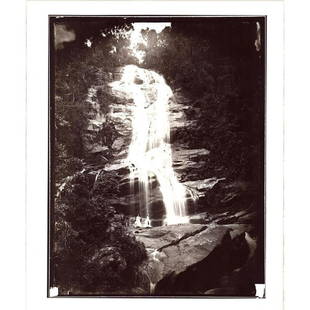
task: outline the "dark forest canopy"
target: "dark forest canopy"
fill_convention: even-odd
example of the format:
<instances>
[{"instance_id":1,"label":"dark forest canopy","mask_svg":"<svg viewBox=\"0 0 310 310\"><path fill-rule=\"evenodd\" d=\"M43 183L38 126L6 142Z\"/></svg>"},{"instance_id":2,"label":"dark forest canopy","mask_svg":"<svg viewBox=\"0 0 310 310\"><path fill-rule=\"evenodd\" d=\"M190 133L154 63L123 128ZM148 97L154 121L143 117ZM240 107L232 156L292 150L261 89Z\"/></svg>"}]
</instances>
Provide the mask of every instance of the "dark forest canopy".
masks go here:
<instances>
[{"instance_id":1,"label":"dark forest canopy","mask_svg":"<svg viewBox=\"0 0 310 310\"><path fill-rule=\"evenodd\" d=\"M221 56L226 56L230 53L241 56L247 50L251 49L255 52L255 40L257 36L257 23L259 23L261 28L261 35L263 36L265 31L264 26L264 17L207 17L209 18L195 17L190 18L186 17L159 18L151 17L97 17L63 17L59 18L51 17L51 25L66 25L68 30L75 31L76 39L68 45L82 46L86 39L92 38L94 42L103 40L102 33L106 34L113 29L117 29L124 28L128 30L132 28L132 23L137 22L171 22L171 32L177 35L179 33L192 37L207 38L211 44L217 48Z\"/></svg>"}]
</instances>

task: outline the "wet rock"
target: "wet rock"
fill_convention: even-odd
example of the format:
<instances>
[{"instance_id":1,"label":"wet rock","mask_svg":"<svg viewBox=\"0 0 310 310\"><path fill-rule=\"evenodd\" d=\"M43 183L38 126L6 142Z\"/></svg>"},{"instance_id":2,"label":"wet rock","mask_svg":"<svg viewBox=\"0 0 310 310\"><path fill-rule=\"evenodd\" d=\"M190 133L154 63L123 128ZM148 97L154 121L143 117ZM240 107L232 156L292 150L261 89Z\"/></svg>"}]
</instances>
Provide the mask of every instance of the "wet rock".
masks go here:
<instances>
[{"instance_id":1,"label":"wet rock","mask_svg":"<svg viewBox=\"0 0 310 310\"><path fill-rule=\"evenodd\" d=\"M152 199L149 204L149 215L151 219L151 220L156 219L163 219L165 214L165 208L164 203L162 199L162 197L158 198L160 199ZM161 193L158 194L161 196Z\"/></svg>"},{"instance_id":2,"label":"wet rock","mask_svg":"<svg viewBox=\"0 0 310 310\"><path fill-rule=\"evenodd\" d=\"M225 180L225 178L217 178L211 177L213 178L203 179L204 180L187 181L182 183L186 186L188 192L191 193L192 198L195 200L205 197L212 188L219 182L223 180Z\"/></svg>"},{"instance_id":3,"label":"wet rock","mask_svg":"<svg viewBox=\"0 0 310 310\"><path fill-rule=\"evenodd\" d=\"M148 232L146 235L136 238L145 243L146 247L153 249L159 247L158 250L151 252L150 257L145 266L151 282L155 285L155 294L162 295L179 292L184 293L182 286L184 274L192 270L196 270L197 265L201 263L218 247L223 243L229 243L231 239L227 228L218 226L214 227L209 227L202 225L197 225L190 224L186 225L178 225L166 227L162 231L162 228L156 228L155 233ZM181 282L175 286L177 281Z\"/></svg>"},{"instance_id":4,"label":"wet rock","mask_svg":"<svg viewBox=\"0 0 310 310\"><path fill-rule=\"evenodd\" d=\"M124 145L125 141L125 139L121 137L119 137L115 139L112 145L112 149L115 151L120 151Z\"/></svg>"},{"instance_id":5,"label":"wet rock","mask_svg":"<svg viewBox=\"0 0 310 310\"><path fill-rule=\"evenodd\" d=\"M191 178L196 180L195 173L198 177L200 171L205 165L205 158L209 153L209 151L205 149L191 149L186 145L179 145L181 144L172 146L172 154L173 166L174 170L181 180L188 180L188 171L191 170Z\"/></svg>"},{"instance_id":6,"label":"wet rock","mask_svg":"<svg viewBox=\"0 0 310 310\"><path fill-rule=\"evenodd\" d=\"M225 279L225 275L234 276L234 270L244 266L253 253L253 240L245 230L252 230L248 225L239 226L219 225L180 224L176 225L158 227L147 229L140 229L135 232L137 240L144 243L149 254L149 258L141 267L147 275L152 287L154 295L189 295L198 294L219 295L229 290L228 285L231 285L231 294L236 295L240 294L247 295L251 293L242 291L236 283L232 285L233 281L229 281L224 285ZM219 285L221 290L211 291L207 291L218 287ZM249 284L246 280L240 282ZM252 243L251 247L249 243L250 238ZM248 287L252 288L251 283Z\"/></svg>"},{"instance_id":7,"label":"wet rock","mask_svg":"<svg viewBox=\"0 0 310 310\"><path fill-rule=\"evenodd\" d=\"M104 170L107 171L124 171L124 169L128 169L128 166L126 162L125 164L125 162L121 160L116 160L118 161L115 161L111 163L105 165Z\"/></svg>"},{"instance_id":8,"label":"wet rock","mask_svg":"<svg viewBox=\"0 0 310 310\"><path fill-rule=\"evenodd\" d=\"M206 228L208 228L204 225L181 224L183 225L173 225L167 226L157 227L150 229L143 229L139 231L136 235L137 240L143 242L146 247L153 250L160 249L170 244L179 239L192 235L201 230Z\"/></svg>"},{"instance_id":9,"label":"wet rock","mask_svg":"<svg viewBox=\"0 0 310 310\"><path fill-rule=\"evenodd\" d=\"M208 290L205 292L204 291L204 295L211 296L225 296L227 297L232 296L236 296L240 295L238 288L234 287L222 287L218 288L215 288Z\"/></svg>"},{"instance_id":10,"label":"wet rock","mask_svg":"<svg viewBox=\"0 0 310 310\"><path fill-rule=\"evenodd\" d=\"M222 226L227 227L230 231L231 238L233 239L238 236L244 234L244 233L250 234L252 234L253 230L254 229L252 225L248 224L227 224ZM245 234L244 237L246 240L246 236L248 235Z\"/></svg>"},{"instance_id":11,"label":"wet rock","mask_svg":"<svg viewBox=\"0 0 310 310\"><path fill-rule=\"evenodd\" d=\"M227 224L234 223L236 222L238 218L234 216L227 216L229 217L225 217L221 219L216 220L215 222L218 224Z\"/></svg>"},{"instance_id":12,"label":"wet rock","mask_svg":"<svg viewBox=\"0 0 310 310\"><path fill-rule=\"evenodd\" d=\"M237 221L239 223L245 223L243 224L249 223L253 223L255 222L257 213L254 211L255 212L251 212L239 217Z\"/></svg>"},{"instance_id":13,"label":"wet rock","mask_svg":"<svg viewBox=\"0 0 310 310\"><path fill-rule=\"evenodd\" d=\"M128 174L120 181L119 188L122 195L123 196L125 196L131 194L138 194L139 192L139 181L137 177L134 181L130 180L129 174ZM150 178L149 181L148 188L150 191L153 190L159 186L159 184L156 178L154 177L152 178Z\"/></svg>"},{"instance_id":14,"label":"wet rock","mask_svg":"<svg viewBox=\"0 0 310 310\"><path fill-rule=\"evenodd\" d=\"M148 295L148 290L144 289L146 288L136 287L138 288L133 288L130 293L130 295L139 295L143 296ZM128 294L123 294L126 295Z\"/></svg>"},{"instance_id":15,"label":"wet rock","mask_svg":"<svg viewBox=\"0 0 310 310\"><path fill-rule=\"evenodd\" d=\"M255 283L259 283L259 279L257 277L257 256L256 247L257 249L256 241L250 237L248 233L238 234L236 238L241 239L246 242L247 246L247 255L245 256L245 260L240 268L237 268L230 272L226 273L220 277L217 283L218 287L208 290L204 293L205 295L216 296L255 296Z\"/></svg>"},{"instance_id":16,"label":"wet rock","mask_svg":"<svg viewBox=\"0 0 310 310\"><path fill-rule=\"evenodd\" d=\"M144 83L143 80L137 77L134 79L134 83L139 85Z\"/></svg>"},{"instance_id":17,"label":"wet rock","mask_svg":"<svg viewBox=\"0 0 310 310\"><path fill-rule=\"evenodd\" d=\"M245 197L250 185L242 181L233 182L215 175L206 175L206 165L211 151L204 148L190 147L190 143L178 137L183 135L183 128L187 134L197 129L194 121L190 120L192 114L199 115L200 111L193 103L184 96L181 89L174 90L174 94L169 100L169 116L171 131L171 138L173 168L179 181L186 187L187 210L190 214L207 212L204 217L198 216L191 218L191 223L202 224L218 223L224 225L237 223L252 224L255 220L256 215L253 210L247 211L253 197ZM118 134L111 145L111 150L105 150L111 152L113 156L113 161L100 150L100 162L105 164L104 171L115 171L121 178L119 185L119 191L120 195L113 203L117 210L127 215L135 216L139 213L145 213L145 205L141 204L142 199L139 195L137 183L132 190L130 186L128 160L128 147L131 141L132 129L131 121L134 104L132 96L124 90L124 81L110 81L109 87L97 86L90 93L89 100L96 101L94 95L96 90L100 89L112 98L107 119L112 123ZM149 203L150 215L152 223L157 224L164 219L165 213L161 194L158 189L159 185L156 181L150 183ZM149 104L153 104L157 97L153 82L142 75L136 74L134 86L143 90ZM114 79L118 80L124 69L120 67L114 73ZM99 114L94 118L93 123L99 118Z\"/></svg>"},{"instance_id":18,"label":"wet rock","mask_svg":"<svg viewBox=\"0 0 310 310\"><path fill-rule=\"evenodd\" d=\"M207 224L208 222L208 214L207 212L203 212L203 213L194 214L190 216L189 217L190 223L195 224Z\"/></svg>"}]
</instances>

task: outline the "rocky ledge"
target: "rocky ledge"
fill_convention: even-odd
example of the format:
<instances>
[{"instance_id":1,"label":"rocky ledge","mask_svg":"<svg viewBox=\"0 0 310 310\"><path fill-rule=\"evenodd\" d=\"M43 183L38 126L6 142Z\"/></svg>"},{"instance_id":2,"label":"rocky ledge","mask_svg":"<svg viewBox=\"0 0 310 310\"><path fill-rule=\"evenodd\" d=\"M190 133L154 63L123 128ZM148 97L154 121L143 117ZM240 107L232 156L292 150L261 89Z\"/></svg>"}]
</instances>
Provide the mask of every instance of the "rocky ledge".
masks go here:
<instances>
[{"instance_id":1,"label":"rocky ledge","mask_svg":"<svg viewBox=\"0 0 310 310\"><path fill-rule=\"evenodd\" d=\"M144 277L144 288L140 290L143 295L147 294L159 296L189 295L217 295L250 296L255 295L255 272L250 272L256 265L256 240L251 237L250 232L252 228L251 225L222 225L212 224L208 225L194 224L182 224L176 225L156 227L147 229L138 229L134 231L136 238L146 246L148 253L148 258L140 267Z\"/></svg>"}]
</instances>

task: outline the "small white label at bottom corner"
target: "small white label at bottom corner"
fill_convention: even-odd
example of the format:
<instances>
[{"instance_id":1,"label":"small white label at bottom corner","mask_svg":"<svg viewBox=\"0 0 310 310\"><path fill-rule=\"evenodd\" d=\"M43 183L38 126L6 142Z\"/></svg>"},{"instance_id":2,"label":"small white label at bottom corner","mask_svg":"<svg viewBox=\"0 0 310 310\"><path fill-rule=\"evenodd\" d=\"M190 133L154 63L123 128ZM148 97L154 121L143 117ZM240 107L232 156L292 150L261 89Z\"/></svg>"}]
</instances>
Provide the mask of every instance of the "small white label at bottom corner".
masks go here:
<instances>
[{"instance_id":1,"label":"small white label at bottom corner","mask_svg":"<svg viewBox=\"0 0 310 310\"><path fill-rule=\"evenodd\" d=\"M58 288L59 287L51 287L49 291L49 297L54 297L58 296L59 293Z\"/></svg>"},{"instance_id":2,"label":"small white label at bottom corner","mask_svg":"<svg viewBox=\"0 0 310 310\"><path fill-rule=\"evenodd\" d=\"M258 298L265 298L265 284L255 284L256 294L255 296Z\"/></svg>"}]
</instances>

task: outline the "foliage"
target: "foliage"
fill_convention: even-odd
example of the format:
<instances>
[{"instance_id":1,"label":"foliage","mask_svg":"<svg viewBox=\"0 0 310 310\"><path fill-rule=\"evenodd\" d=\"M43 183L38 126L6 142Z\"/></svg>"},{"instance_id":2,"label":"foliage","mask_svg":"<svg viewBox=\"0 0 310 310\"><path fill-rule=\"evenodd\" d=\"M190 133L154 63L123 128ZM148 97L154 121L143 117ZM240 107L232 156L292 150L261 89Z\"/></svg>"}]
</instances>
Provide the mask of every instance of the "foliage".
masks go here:
<instances>
[{"instance_id":1,"label":"foliage","mask_svg":"<svg viewBox=\"0 0 310 310\"><path fill-rule=\"evenodd\" d=\"M137 275L137 265L147 256L143 244L137 241L126 225L126 220L124 216L117 213L109 204L109 200L117 195L117 179L114 174L101 172L94 185L94 177L85 173L78 174L74 179L67 183L55 205L55 245L53 254L54 266L54 285L59 286L62 295L68 292L85 294L114 291L118 291L135 285L135 279Z\"/></svg>"},{"instance_id":2,"label":"foliage","mask_svg":"<svg viewBox=\"0 0 310 310\"><path fill-rule=\"evenodd\" d=\"M208 175L235 179L236 178L260 182L263 161L264 107L264 87L262 82L264 78L264 64L262 54L256 51L253 43L256 37L255 30L256 26L253 21L245 24L241 23L219 22L211 20L200 22L176 22L159 34L149 31L144 31L144 38L148 42L147 47L143 47L146 53L145 66L162 73L174 89L181 89L183 94L192 100L190 108L186 110L187 118L194 121L196 125L189 128L180 128L174 135L173 139L188 143L191 148L204 147L210 151L205 168L201 172L204 176ZM216 35L221 32L221 36Z\"/></svg>"},{"instance_id":3,"label":"foliage","mask_svg":"<svg viewBox=\"0 0 310 310\"><path fill-rule=\"evenodd\" d=\"M137 266L146 256L144 245L136 241L133 234L128 230L126 218L116 212L109 202L118 194L118 180L116 174L101 172L95 177L91 171L78 172L85 168L88 157L87 143L100 143L110 148L117 133L107 117L112 99L104 89L111 80L111 76L116 67L134 61L126 49L129 43L126 33L130 28L129 24L111 22L97 23L78 21L74 18L54 19L54 25L64 24L76 34L76 41L64 44L64 48L55 50L54 59L54 107L52 120L54 156L53 161L55 183L64 185L55 200L53 218L52 274L53 286L58 286L61 294L65 295L69 292L76 294L86 294L121 290L135 284L137 273ZM99 111L108 121L97 131L89 132L89 120ZM92 43L91 49L84 44L86 39L90 39Z\"/></svg>"},{"instance_id":4,"label":"foliage","mask_svg":"<svg viewBox=\"0 0 310 310\"><path fill-rule=\"evenodd\" d=\"M98 23L88 22L84 24L83 19L77 22L74 18L54 20L54 25L65 24L68 29L73 29L76 35L76 40L70 43L65 43L65 48L55 50L54 63L55 67L54 74L54 88L55 94L54 99L55 105L51 126L55 128L55 158L54 165L57 170L55 177L58 184L64 176L74 172L74 165L70 162L73 157L75 162L85 160L88 155L87 145L98 140L105 141L111 144L109 125L97 131L89 132L88 127L92 115L97 113L93 104L94 101L99 105L100 113L107 116L112 99L110 95L102 89L111 81L111 75L115 68L124 64L131 63L135 61L127 50L129 43L127 32L132 27L125 23L115 23L110 22ZM92 39L92 45L89 49L84 43L87 38ZM92 94L92 88L96 89Z\"/></svg>"}]
</instances>

